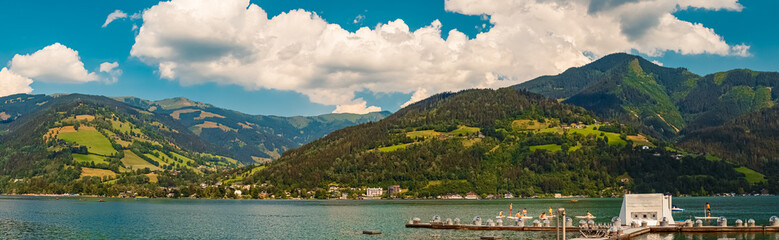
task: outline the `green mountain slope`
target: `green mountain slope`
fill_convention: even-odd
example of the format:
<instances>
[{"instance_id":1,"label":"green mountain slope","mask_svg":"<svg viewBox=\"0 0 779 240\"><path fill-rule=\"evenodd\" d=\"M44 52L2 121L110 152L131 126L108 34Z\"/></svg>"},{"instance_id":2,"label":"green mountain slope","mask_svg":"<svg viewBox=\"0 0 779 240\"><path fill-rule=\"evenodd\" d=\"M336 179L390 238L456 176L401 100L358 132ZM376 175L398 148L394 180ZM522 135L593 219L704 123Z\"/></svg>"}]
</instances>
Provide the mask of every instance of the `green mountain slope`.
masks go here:
<instances>
[{"instance_id":1,"label":"green mountain slope","mask_svg":"<svg viewBox=\"0 0 779 240\"><path fill-rule=\"evenodd\" d=\"M229 152L217 146L209 145L182 125L167 115L156 114L121 103L106 97L72 94L46 97L45 103L36 105L32 110L25 110L6 126L7 132L0 137L0 191L15 193L80 193L102 195L115 195L122 191L131 191L149 196L161 191L158 186L169 187L187 183L191 184L204 181L208 174L231 169L241 165L235 160L220 155Z\"/></svg>"},{"instance_id":2,"label":"green mountain slope","mask_svg":"<svg viewBox=\"0 0 779 240\"><path fill-rule=\"evenodd\" d=\"M779 108L772 107L734 119L720 126L704 128L692 131L679 141L679 145L687 149L719 156L731 161L740 163L765 175L769 178L771 183L779 183Z\"/></svg>"},{"instance_id":3,"label":"green mountain slope","mask_svg":"<svg viewBox=\"0 0 779 240\"><path fill-rule=\"evenodd\" d=\"M671 139L684 134L684 130L688 128L692 130L722 124L741 115L774 105L779 97L772 90L779 82L779 74L746 70L736 70L713 74L702 77L689 72L683 68L668 68L656 65L640 57L622 53L609 55L582 67L572 68L558 75L540 77L513 87L523 89L550 97L564 100L564 102L584 107L602 117L628 124L652 136Z\"/></svg>"},{"instance_id":4,"label":"green mountain slope","mask_svg":"<svg viewBox=\"0 0 779 240\"><path fill-rule=\"evenodd\" d=\"M740 188L747 189L751 187L742 175L735 170L737 165L722 161L709 161L702 157L685 157L678 160L662 146L652 150L641 150L641 146L654 144L647 141L645 136L632 134L618 124L601 124L596 121L596 117L586 110L535 94L510 88L495 90L467 90L456 93L442 93L411 105L380 121L346 128L296 149L288 151L278 160L245 178L244 182L264 183L270 192L290 191L293 196L310 196L309 192L318 192L316 196L322 196L328 185L335 184L342 188L369 187L385 187L398 183L410 196L423 197L473 191L479 194L499 194L509 192L526 196L553 193L605 196L619 195L627 191L642 192L672 192L698 194L709 192L729 192Z\"/></svg>"},{"instance_id":5,"label":"green mountain slope","mask_svg":"<svg viewBox=\"0 0 779 240\"><path fill-rule=\"evenodd\" d=\"M745 114L757 111L775 105L779 95L773 90L779 86L779 73L773 72L759 72L742 69L716 73L700 78L695 86L685 98L681 99L678 103L679 108L685 115L686 120L690 123L690 130L720 125Z\"/></svg>"},{"instance_id":6,"label":"green mountain slope","mask_svg":"<svg viewBox=\"0 0 779 240\"><path fill-rule=\"evenodd\" d=\"M367 122L377 121L389 115L389 112L378 112L366 114L328 114L310 117L288 117L253 115L246 114L183 98L176 98L157 101L150 101L132 97L115 97L116 100L133 105L153 113L169 115L197 135L207 143L228 149L233 157L247 164L268 162L279 157L282 153L322 137L338 129Z\"/></svg>"}]
</instances>

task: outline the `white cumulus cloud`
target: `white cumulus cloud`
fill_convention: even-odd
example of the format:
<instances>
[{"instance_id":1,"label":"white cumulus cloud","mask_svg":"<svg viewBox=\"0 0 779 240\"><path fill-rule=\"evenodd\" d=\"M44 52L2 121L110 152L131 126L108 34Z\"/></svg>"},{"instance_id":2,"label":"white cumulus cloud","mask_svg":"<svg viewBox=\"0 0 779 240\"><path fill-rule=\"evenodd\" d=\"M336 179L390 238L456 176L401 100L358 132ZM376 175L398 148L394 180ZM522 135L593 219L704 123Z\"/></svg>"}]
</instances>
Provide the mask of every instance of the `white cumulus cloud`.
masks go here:
<instances>
[{"instance_id":1,"label":"white cumulus cloud","mask_svg":"<svg viewBox=\"0 0 779 240\"><path fill-rule=\"evenodd\" d=\"M30 93L33 89L29 86L32 84L33 80L19 75L14 73L5 67L0 70L0 97L21 93Z\"/></svg>"},{"instance_id":2,"label":"white cumulus cloud","mask_svg":"<svg viewBox=\"0 0 779 240\"><path fill-rule=\"evenodd\" d=\"M671 13L688 8L739 11L743 8L736 0L536 0L445 0L446 10L464 14L481 16L494 26L470 40L463 32L452 30L445 39L441 37L441 22L436 20L429 25L412 31L401 19L350 32L338 25L329 23L314 13L301 10L293 10L270 18L264 10L246 0L173 0L155 5L142 13L143 21L130 54L157 68L162 78L179 80L184 85L212 82L240 85L250 90L265 89L290 90L305 94L312 102L336 106L336 112L363 111L372 107L355 97L355 92L367 90L377 93L398 92L414 94L406 105L438 92L474 88L494 88L519 83L540 75L558 73L570 67L586 64L596 57L619 51L637 51L654 57L669 51L685 54L708 54L748 56L749 46L728 44L710 28L676 18Z\"/></svg>"},{"instance_id":3,"label":"white cumulus cloud","mask_svg":"<svg viewBox=\"0 0 779 240\"><path fill-rule=\"evenodd\" d=\"M123 74L122 70L116 68L119 66L118 62L104 62L100 64L99 69L100 72L108 74L109 78L105 78L108 83L115 83L117 82L119 77Z\"/></svg>"},{"instance_id":4,"label":"white cumulus cloud","mask_svg":"<svg viewBox=\"0 0 779 240\"><path fill-rule=\"evenodd\" d=\"M101 26L104 28L108 26L109 24L115 20L120 19L127 18L128 16L127 14L120 10L115 10L115 11L109 14L106 19L104 24Z\"/></svg>"},{"instance_id":5,"label":"white cumulus cloud","mask_svg":"<svg viewBox=\"0 0 779 240\"><path fill-rule=\"evenodd\" d=\"M105 63L101 63L99 67L99 71L102 72L108 73L112 71L120 65L116 62L110 63L112 62L103 62Z\"/></svg>"},{"instance_id":6,"label":"white cumulus cloud","mask_svg":"<svg viewBox=\"0 0 779 240\"><path fill-rule=\"evenodd\" d=\"M59 43L55 43L31 54L25 55L15 54L10 63L10 70L15 73L22 76L45 82L74 83L81 83L99 80L97 74L88 72L81 61L78 52Z\"/></svg>"},{"instance_id":7,"label":"white cumulus cloud","mask_svg":"<svg viewBox=\"0 0 779 240\"><path fill-rule=\"evenodd\" d=\"M337 106L333 113L349 113L364 114L373 112L377 112L381 111L381 107L372 106L368 107L367 102L360 98L354 100L352 104L342 104Z\"/></svg>"}]
</instances>

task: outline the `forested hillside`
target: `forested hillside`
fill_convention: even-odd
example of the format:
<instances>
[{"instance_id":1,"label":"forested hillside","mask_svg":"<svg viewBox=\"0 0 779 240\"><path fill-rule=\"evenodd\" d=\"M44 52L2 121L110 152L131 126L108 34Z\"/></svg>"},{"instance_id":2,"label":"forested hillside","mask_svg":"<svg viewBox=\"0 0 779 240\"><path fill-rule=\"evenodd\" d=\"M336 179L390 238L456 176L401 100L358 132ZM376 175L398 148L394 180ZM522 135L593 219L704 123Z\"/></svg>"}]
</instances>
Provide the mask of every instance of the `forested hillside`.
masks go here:
<instances>
[{"instance_id":1,"label":"forested hillside","mask_svg":"<svg viewBox=\"0 0 779 240\"><path fill-rule=\"evenodd\" d=\"M157 101L150 101L132 97L117 97L113 99L138 107L154 113L169 115L211 145L215 145L229 150L231 156L247 164L268 162L279 157L282 153L290 149L295 148L342 128L367 122L377 121L389 115L389 112L378 112L360 115L356 114L330 114L308 117L287 117L256 115L250 115L235 111L220 108L207 104L190 100L185 98L176 98Z\"/></svg>"},{"instance_id":2,"label":"forested hillside","mask_svg":"<svg viewBox=\"0 0 779 240\"><path fill-rule=\"evenodd\" d=\"M723 157L725 159L743 164L762 173L774 183L779 182L779 108L772 107L734 119L721 126L704 128L690 132L680 141L679 145L687 149Z\"/></svg>"},{"instance_id":3,"label":"forested hillside","mask_svg":"<svg viewBox=\"0 0 779 240\"><path fill-rule=\"evenodd\" d=\"M219 172L240 166L236 160L219 155L228 151L204 143L193 133L170 117L154 114L104 97L74 94L46 98L46 102L33 110L20 115L7 126L7 132L0 137L0 192L21 193L76 193L102 195L114 195L128 191L145 196L165 196L159 186L169 187L199 183Z\"/></svg>"},{"instance_id":4,"label":"forested hillside","mask_svg":"<svg viewBox=\"0 0 779 240\"><path fill-rule=\"evenodd\" d=\"M359 125L334 132L326 137L285 153L282 158L243 180L267 185L269 191L291 191L293 196L304 196L333 184L343 187L384 187L396 184L407 190L407 196L424 197L453 193L462 194L471 191L484 195L510 192L525 196L554 193L605 196L619 195L628 191L641 192L667 192L689 194L706 194L714 192L746 191L764 186L747 182L744 175L735 170L740 166L724 161L710 161L703 157L683 156L667 150L661 141L652 142L645 136L616 122L603 122L582 108L557 102L537 94L507 88L496 90L467 90L456 93L442 93L411 105L378 122Z\"/></svg>"}]
</instances>

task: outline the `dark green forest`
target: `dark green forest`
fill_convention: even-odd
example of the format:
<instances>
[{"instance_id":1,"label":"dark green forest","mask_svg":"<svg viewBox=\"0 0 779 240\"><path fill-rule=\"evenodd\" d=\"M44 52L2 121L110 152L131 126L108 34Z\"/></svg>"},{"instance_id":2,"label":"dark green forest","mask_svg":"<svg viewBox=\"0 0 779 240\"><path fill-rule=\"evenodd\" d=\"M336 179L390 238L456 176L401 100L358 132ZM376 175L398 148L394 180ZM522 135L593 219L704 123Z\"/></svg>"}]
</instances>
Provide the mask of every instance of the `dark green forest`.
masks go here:
<instances>
[{"instance_id":1,"label":"dark green forest","mask_svg":"<svg viewBox=\"0 0 779 240\"><path fill-rule=\"evenodd\" d=\"M606 135L572 133L565 130L562 134L538 131L516 130L511 125L513 121L521 119L550 122L550 126L575 123L596 124L597 118L582 108L560 103L537 94L507 88L496 90L467 90L462 92L440 94L405 108L382 121L346 128L298 149L289 151L280 159L246 180L272 184L281 189L290 190L312 190L334 184L356 187L384 187L396 184L409 190L408 194L418 198L453 193L463 194L472 190L479 194L513 193L525 196L554 193L569 195L614 196L630 192L665 192L679 194L704 195L713 193L753 191L772 186L748 183L742 174L733 170L738 165L725 161L711 161L701 156L677 156L678 152L666 151L664 141L656 141L658 146L647 150L625 138L626 132L619 128L603 126L605 131L618 131L625 144L613 144ZM430 129L441 131L451 130L453 126L479 127L481 135L455 136L424 139L408 138L408 134ZM407 144L405 148L389 151L378 151L381 147ZM533 149L539 146L559 146L559 150ZM464 143L470 141L476 142L468 147Z\"/></svg>"}]
</instances>

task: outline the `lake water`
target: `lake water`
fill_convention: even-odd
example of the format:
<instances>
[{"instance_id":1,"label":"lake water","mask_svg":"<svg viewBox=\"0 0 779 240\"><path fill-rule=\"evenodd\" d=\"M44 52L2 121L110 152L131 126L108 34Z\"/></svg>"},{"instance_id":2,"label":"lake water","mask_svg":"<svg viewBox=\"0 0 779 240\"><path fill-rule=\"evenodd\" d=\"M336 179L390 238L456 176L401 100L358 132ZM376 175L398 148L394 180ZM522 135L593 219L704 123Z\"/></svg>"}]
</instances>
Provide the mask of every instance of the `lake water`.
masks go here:
<instances>
[{"instance_id":1,"label":"lake water","mask_svg":"<svg viewBox=\"0 0 779 240\"><path fill-rule=\"evenodd\" d=\"M549 207L566 207L569 216L583 215L588 210L601 222L607 222L619 213L622 199L583 199L576 203L563 199L469 200L367 200L363 201L345 200L202 200L180 199L108 199L103 203L98 203L96 199L82 201L72 198L58 200L48 197L0 196L0 239L237 239L428 239L436 235L443 239L477 239L481 236L501 235L506 239L554 239L553 233L494 231L470 231L415 229L407 229L403 226L411 217L418 217L427 223L435 214L445 218L459 218L468 223L476 216L481 216L484 220L495 217L500 209L507 213L509 203L513 203L515 211L527 207L529 215L536 216ZM736 219L754 218L759 225L766 225L771 215L779 215L779 196L763 196L759 197L730 197L674 198L674 204L687 210L674 215L676 220L683 220L693 216L702 216L704 202L711 202L714 216L726 216L732 225ZM778 234L751 234L655 234L643 236L639 239L739 239L778 240ZM361 234L363 230L377 230L384 234L371 236ZM573 238L579 234L569 234Z\"/></svg>"}]
</instances>

